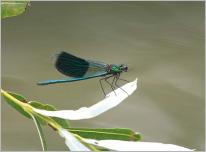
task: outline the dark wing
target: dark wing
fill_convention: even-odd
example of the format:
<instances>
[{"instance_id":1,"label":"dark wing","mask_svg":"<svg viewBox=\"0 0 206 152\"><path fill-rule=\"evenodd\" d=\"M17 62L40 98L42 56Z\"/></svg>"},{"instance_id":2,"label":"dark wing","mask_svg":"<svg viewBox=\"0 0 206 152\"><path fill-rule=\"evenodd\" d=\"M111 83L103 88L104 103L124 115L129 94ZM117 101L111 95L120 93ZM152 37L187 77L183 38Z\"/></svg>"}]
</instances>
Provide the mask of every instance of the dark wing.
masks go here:
<instances>
[{"instance_id":1,"label":"dark wing","mask_svg":"<svg viewBox=\"0 0 206 152\"><path fill-rule=\"evenodd\" d=\"M57 58L55 64L56 69L63 74L68 76L75 77L80 77L84 76L87 71L89 67L89 63L85 60L78 57L77 57L65 52L60 52L57 56Z\"/></svg>"},{"instance_id":2,"label":"dark wing","mask_svg":"<svg viewBox=\"0 0 206 152\"><path fill-rule=\"evenodd\" d=\"M66 52L62 52L58 54L57 57L55 64L56 69L63 74L72 77L79 77L77 78L83 77L87 78L88 77L94 77L106 74L106 69L108 65L104 63L96 61L88 60L83 59L70 54Z\"/></svg>"}]
</instances>

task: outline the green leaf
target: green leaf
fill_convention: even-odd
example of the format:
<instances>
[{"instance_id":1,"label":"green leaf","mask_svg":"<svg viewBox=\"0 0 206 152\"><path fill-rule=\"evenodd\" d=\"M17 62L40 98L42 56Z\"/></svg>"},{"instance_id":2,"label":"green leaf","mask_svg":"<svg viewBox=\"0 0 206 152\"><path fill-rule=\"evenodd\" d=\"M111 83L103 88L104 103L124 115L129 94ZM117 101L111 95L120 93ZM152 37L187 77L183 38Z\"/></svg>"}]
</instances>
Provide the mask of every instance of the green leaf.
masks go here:
<instances>
[{"instance_id":1,"label":"green leaf","mask_svg":"<svg viewBox=\"0 0 206 152\"><path fill-rule=\"evenodd\" d=\"M29 4L28 0L20 1L2 0L1 3L1 16L2 20L4 18L16 16L21 14L25 11L28 6L28 2Z\"/></svg>"},{"instance_id":2,"label":"green leaf","mask_svg":"<svg viewBox=\"0 0 206 152\"><path fill-rule=\"evenodd\" d=\"M23 115L27 117L27 118L31 118L30 114L23 109L20 105L14 102L9 98L8 97L3 95L3 96L9 105L10 105L18 111ZM26 99L22 96L18 94L14 93L8 92L10 95L19 100L23 102L26 102Z\"/></svg>"},{"instance_id":3,"label":"green leaf","mask_svg":"<svg viewBox=\"0 0 206 152\"><path fill-rule=\"evenodd\" d=\"M56 108L53 106L48 104L44 104L40 102L36 101L30 101L29 104L36 108L46 110L52 111L56 111ZM68 121L67 121L64 119L54 117L50 117L54 120L60 125L64 128L68 128L69 126ZM43 124L44 123L43 120L41 120L39 121Z\"/></svg>"},{"instance_id":4,"label":"green leaf","mask_svg":"<svg viewBox=\"0 0 206 152\"><path fill-rule=\"evenodd\" d=\"M51 105L45 104L35 101L31 101L27 102L27 100L21 95L11 92L6 92L8 93L15 98L22 102L27 103L36 108L41 109L53 111L57 110L56 109L55 107ZM29 113L24 110L24 108L20 107L22 106L13 101L9 98L3 94L2 94L5 99L9 105L10 105L19 112L23 115L26 116L26 117L31 119L31 117ZM68 128L69 126L68 121L65 120L60 118L52 117L51 117L55 122L62 126L62 128ZM48 123L49 122L45 121L46 116L41 116L38 114L35 115L35 116L42 125L47 125Z\"/></svg>"},{"instance_id":5,"label":"green leaf","mask_svg":"<svg viewBox=\"0 0 206 152\"><path fill-rule=\"evenodd\" d=\"M82 137L86 138L90 138L100 140L112 139L117 140L135 141L139 141L141 138L140 134L133 131L129 129L125 128L105 128L99 129L81 128L67 128L68 130L69 131L75 134L77 134Z\"/></svg>"},{"instance_id":6,"label":"green leaf","mask_svg":"<svg viewBox=\"0 0 206 152\"><path fill-rule=\"evenodd\" d=\"M14 97L22 102L27 103L27 102L26 98L19 94L11 92L7 92Z\"/></svg>"},{"instance_id":7,"label":"green leaf","mask_svg":"<svg viewBox=\"0 0 206 152\"><path fill-rule=\"evenodd\" d=\"M38 136L39 135L42 147L42 150L45 151L47 150L46 140L45 139L42 128L41 127L40 123L37 118L33 115L31 113L31 116L34 122L38 132Z\"/></svg>"},{"instance_id":8,"label":"green leaf","mask_svg":"<svg viewBox=\"0 0 206 152\"><path fill-rule=\"evenodd\" d=\"M30 119L31 119L31 115L22 108L21 105L20 105L13 101L9 98L3 94L4 97L8 104L10 105L19 112L23 115ZM19 94L11 92L6 92L8 93L12 96L20 101L25 102L23 103L28 103L26 99L26 98ZM42 125L46 125L47 123L41 118L37 116L36 119L38 119L38 120Z\"/></svg>"}]
</instances>

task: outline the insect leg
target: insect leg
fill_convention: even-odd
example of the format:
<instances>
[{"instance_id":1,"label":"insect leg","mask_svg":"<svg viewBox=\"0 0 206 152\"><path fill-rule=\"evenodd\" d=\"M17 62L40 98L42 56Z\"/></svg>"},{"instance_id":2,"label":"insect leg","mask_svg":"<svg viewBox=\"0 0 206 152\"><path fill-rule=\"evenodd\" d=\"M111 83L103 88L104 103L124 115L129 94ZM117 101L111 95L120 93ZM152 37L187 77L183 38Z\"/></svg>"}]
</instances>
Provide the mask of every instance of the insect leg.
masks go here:
<instances>
[{"instance_id":1,"label":"insect leg","mask_svg":"<svg viewBox=\"0 0 206 152\"><path fill-rule=\"evenodd\" d=\"M120 74L117 74L116 77L115 86L119 88L123 91L128 95L130 95L128 93L117 84L118 80L119 80Z\"/></svg>"},{"instance_id":2,"label":"insect leg","mask_svg":"<svg viewBox=\"0 0 206 152\"><path fill-rule=\"evenodd\" d=\"M109 83L110 82L106 80L109 79L111 77L113 77L113 75L109 75L111 76L104 77L100 79L99 80L101 88L104 94L105 97L106 95L106 94L102 84L102 80L105 80L111 87L114 92L114 86ZM116 93L115 92L115 94L116 94Z\"/></svg>"},{"instance_id":3,"label":"insect leg","mask_svg":"<svg viewBox=\"0 0 206 152\"><path fill-rule=\"evenodd\" d=\"M106 96L105 92L103 88L102 83L101 81L105 79L106 78L102 78L98 80L100 81L99 82L102 90L104 94L104 96Z\"/></svg>"},{"instance_id":4,"label":"insect leg","mask_svg":"<svg viewBox=\"0 0 206 152\"><path fill-rule=\"evenodd\" d=\"M115 89L114 81L115 83L116 76L114 76L111 84ZM116 92L114 90L115 94L116 96Z\"/></svg>"},{"instance_id":5,"label":"insect leg","mask_svg":"<svg viewBox=\"0 0 206 152\"><path fill-rule=\"evenodd\" d=\"M115 89L114 85L113 84L115 77L116 76L113 75L106 77L105 80L110 86L112 90L115 94L116 96L116 93L114 89ZM111 84L108 80L110 78L113 77L113 80Z\"/></svg>"},{"instance_id":6,"label":"insect leg","mask_svg":"<svg viewBox=\"0 0 206 152\"><path fill-rule=\"evenodd\" d=\"M114 76L111 84L113 84L111 85L115 87L114 84L116 77Z\"/></svg>"},{"instance_id":7,"label":"insect leg","mask_svg":"<svg viewBox=\"0 0 206 152\"><path fill-rule=\"evenodd\" d=\"M124 81L128 83L130 81L120 78L117 79L120 80Z\"/></svg>"}]
</instances>

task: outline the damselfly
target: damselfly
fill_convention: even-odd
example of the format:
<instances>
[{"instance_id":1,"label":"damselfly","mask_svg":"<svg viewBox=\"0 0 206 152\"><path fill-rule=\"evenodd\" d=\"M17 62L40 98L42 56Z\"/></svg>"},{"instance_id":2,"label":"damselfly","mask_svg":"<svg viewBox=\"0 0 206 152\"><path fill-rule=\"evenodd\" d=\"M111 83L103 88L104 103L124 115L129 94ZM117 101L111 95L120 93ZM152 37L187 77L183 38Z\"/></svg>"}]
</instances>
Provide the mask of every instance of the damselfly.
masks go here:
<instances>
[{"instance_id":1,"label":"damselfly","mask_svg":"<svg viewBox=\"0 0 206 152\"><path fill-rule=\"evenodd\" d=\"M107 64L102 62L91 60L87 60L77 57L66 52L60 52L57 56L55 63L55 66L58 71L63 74L70 77L64 79L52 80L47 80L38 82L38 85L45 85L57 83L61 83L77 81L84 80L97 77L104 77L99 80L101 87L102 91L103 91L104 95L106 95L104 89L103 89L102 80L104 80L109 84L113 91L114 91L115 87L116 87L120 88L118 84L117 85L118 80L120 80L128 82L129 81L120 78L120 74L123 72L127 72L128 71L128 67L126 65L122 64L119 65L115 64ZM113 79L111 83L107 80L110 78L114 78ZM123 91L127 93L127 92L123 90Z\"/></svg>"}]
</instances>

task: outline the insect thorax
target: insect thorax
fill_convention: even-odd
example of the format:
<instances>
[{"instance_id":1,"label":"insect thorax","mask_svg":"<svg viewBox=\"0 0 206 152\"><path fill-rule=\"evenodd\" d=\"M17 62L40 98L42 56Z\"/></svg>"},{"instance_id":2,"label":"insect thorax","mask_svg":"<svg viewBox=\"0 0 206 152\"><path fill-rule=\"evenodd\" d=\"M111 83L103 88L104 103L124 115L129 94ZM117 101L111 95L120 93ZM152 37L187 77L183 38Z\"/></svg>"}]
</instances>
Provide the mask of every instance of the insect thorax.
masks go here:
<instances>
[{"instance_id":1,"label":"insect thorax","mask_svg":"<svg viewBox=\"0 0 206 152\"><path fill-rule=\"evenodd\" d=\"M113 74L122 72L121 68L120 67L120 66L113 64L112 64L108 66L107 71L109 73Z\"/></svg>"}]
</instances>

